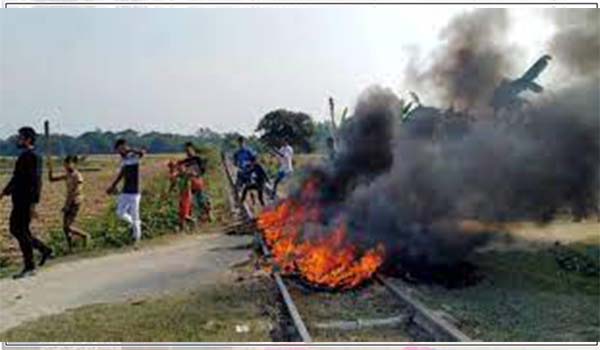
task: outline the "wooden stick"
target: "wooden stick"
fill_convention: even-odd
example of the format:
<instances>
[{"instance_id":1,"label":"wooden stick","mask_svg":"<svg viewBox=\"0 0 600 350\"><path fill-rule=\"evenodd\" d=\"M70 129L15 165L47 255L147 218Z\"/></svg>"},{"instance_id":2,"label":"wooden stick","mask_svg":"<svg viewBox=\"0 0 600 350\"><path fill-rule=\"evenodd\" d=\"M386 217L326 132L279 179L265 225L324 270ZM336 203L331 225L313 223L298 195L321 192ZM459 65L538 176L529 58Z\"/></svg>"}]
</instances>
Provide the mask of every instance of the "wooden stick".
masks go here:
<instances>
[{"instance_id":1,"label":"wooden stick","mask_svg":"<svg viewBox=\"0 0 600 350\"><path fill-rule=\"evenodd\" d=\"M337 133L337 126L335 120L335 108L334 101L333 97L329 97L330 116L332 125L332 129L334 140Z\"/></svg>"},{"instance_id":2,"label":"wooden stick","mask_svg":"<svg viewBox=\"0 0 600 350\"><path fill-rule=\"evenodd\" d=\"M344 122L346 118L348 111L348 107L345 107L343 110L341 117L341 122Z\"/></svg>"},{"instance_id":3,"label":"wooden stick","mask_svg":"<svg viewBox=\"0 0 600 350\"><path fill-rule=\"evenodd\" d=\"M51 150L50 134L50 130L49 121L45 119L44 124L44 128L46 155L48 168L49 172L52 172Z\"/></svg>"}]
</instances>

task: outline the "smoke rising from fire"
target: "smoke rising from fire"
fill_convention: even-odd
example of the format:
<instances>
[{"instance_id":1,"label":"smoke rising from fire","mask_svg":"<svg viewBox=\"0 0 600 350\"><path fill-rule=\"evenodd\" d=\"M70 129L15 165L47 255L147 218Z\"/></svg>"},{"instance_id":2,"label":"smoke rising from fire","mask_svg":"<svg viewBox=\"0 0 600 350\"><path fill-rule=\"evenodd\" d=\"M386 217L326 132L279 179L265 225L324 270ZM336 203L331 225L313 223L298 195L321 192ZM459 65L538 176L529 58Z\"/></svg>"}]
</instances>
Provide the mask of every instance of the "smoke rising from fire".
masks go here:
<instances>
[{"instance_id":1,"label":"smoke rising from fire","mask_svg":"<svg viewBox=\"0 0 600 350\"><path fill-rule=\"evenodd\" d=\"M486 243L489 233L465 233L460 224L462 220L472 219L484 222L499 222L524 219L547 221L563 210L581 218L597 210L600 160L600 113L597 101L600 90L596 79L588 79L566 87L509 115L493 118L488 115L456 115L460 120L468 120L458 132L450 132L450 125L442 114L433 117L437 136L420 132L414 126L418 121L403 122L400 117L401 100L392 91L377 87L367 90L359 99L354 114L340 130L341 148L335 162L326 168L312 170L308 175L309 179L319 178L319 201L328 214L322 222L323 228L334 224L341 217L345 218L350 236L357 243L369 248L381 243L385 245L388 261L400 262L405 266L450 265L464 259L476 247ZM509 61L494 38L501 35L508 24L504 12L482 10L457 18L444 32L448 40L443 50L423 76L431 78L448 102L460 101L468 107L487 102ZM595 68L585 58L574 61L566 60L581 72ZM559 31L557 39L567 34ZM319 232L313 227L304 231ZM597 40L599 35L597 30L593 36Z\"/></svg>"},{"instance_id":2,"label":"smoke rising from fire","mask_svg":"<svg viewBox=\"0 0 600 350\"><path fill-rule=\"evenodd\" d=\"M559 30L550 43L550 49L562 65L568 68L570 72L582 76L592 74L597 77L600 73L600 17L595 10L570 9L548 12Z\"/></svg>"},{"instance_id":3,"label":"smoke rising from fire","mask_svg":"<svg viewBox=\"0 0 600 350\"><path fill-rule=\"evenodd\" d=\"M515 51L506 44L506 35L509 24L508 14L506 10L500 10L481 9L455 17L440 34L440 38L444 41L443 45L433 53L433 63L425 68L419 68L420 63L415 60L410 62L406 72L407 80L410 84L422 89L433 89L439 96L445 107L453 106L461 110L474 107L480 107L479 103L488 101L495 86L511 66L511 62L505 52Z\"/></svg>"},{"instance_id":4,"label":"smoke rising from fire","mask_svg":"<svg viewBox=\"0 0 600 350\"><path fill-rule=\"evenodd\" d=\"M499 222L511 220L548 220L561 210L568 209L577 216L586 216L594 210L598 200L599 133L598 108L593 99L599 92L597 85L585 85L566 90L553 101L530 108L527 112L527 122L515 124L476 119L461 137L440 138L435 140L411 133L411 129L399 124L393 144L393 162L389 171L383 172L371 181L360 184L347 195L343 204L350 220L351 232L366 235L370 244L383 241L395 258L406 264L431 265L450 264L463 258L477 246L486 242L487 235L465 234L458 225L461 220L472 219L487 222ZM360 145L349 141L347 145Z\"/></svg>"}]
</instances>

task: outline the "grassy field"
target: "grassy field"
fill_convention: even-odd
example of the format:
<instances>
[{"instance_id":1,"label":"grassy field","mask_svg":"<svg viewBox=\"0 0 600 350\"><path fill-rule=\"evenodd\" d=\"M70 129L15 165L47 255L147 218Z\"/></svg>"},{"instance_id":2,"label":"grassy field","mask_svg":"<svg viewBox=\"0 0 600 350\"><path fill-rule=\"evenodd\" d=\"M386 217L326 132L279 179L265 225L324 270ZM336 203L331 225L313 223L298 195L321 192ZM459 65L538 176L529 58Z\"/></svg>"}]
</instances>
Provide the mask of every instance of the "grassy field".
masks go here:
<instances>
[{"instance_id":1,"label":"grassy field","mask_svg":"<svg viewBox=\"0 0 600 350\"><path fill-rule=\"evenodd\" d=\"M57 315L45 317L23 324L0 335L1 341L94 342L266 342L271 341L270 333L272 328L271 320L265 308L274 303L270 282L262 279L256 279L234 284L226 284L195 292L125 303L101 304L86 306Z\"/></svg>"},{"instance_id":2,"label":"grassy field","mask_svg":"<svg viewBox=\"0 0 600 350\"><path fill-rule=\"evenodd\" d=\"M132 242L126 226L117 219L115 214L116 196L107 196L104 192L117 172L119 159L117 155L90 156L80 167L98 169L98 171L87 171L83 173L85 179L84 190L85 199L78 220L77 225L92 234L92 239L88 247L76 246L75 252L81 255L108 248L120 248ZM142 193L141 212L143 224L144 238L150 238L173 232L177 225L177 195L168 191L168 183L166 162L170 159L179 159L184 155L148 155L142 162ZM38 208L39 217L32 222L33 233L52 246L58 256L65 255L66 244L62 230L62 215L61 210L64 200L65 184L61 182L49 183L44 173L44 182L41 201ZM213 227L217 227L228 221L230 212L227 200L227 185L223 178L217 149L208 149L206 155L209 159L209 166L207 178L213 205L214 222L201 227L200 230L209 230ZM10 273L20 264L20 253L16 241L8 231L8 219L11 206L10 199L5 198L0 204L0 276ZM0 187L9 180L9 174L5 173L0 176ZM5 161L5 168L11 165Z\"/></svg>"},{"instance_id":3,"label":"grassy field","mask_svg":"<svg viewBox=\"0 0 600 350\"><path fill-rule=\"evenodd\" d=\"M514 224L513 240L511 244L501 245L479 252L470 258L482 279L479 283L468 287L451 289L432 285L420 285L414 286L418 296L431 307L448 313L456 319L461 329L474 338L485 341L546 341L550 342L593 341L600 339L600 277L597 272L600 265L600 225L595 220L586 222L576 223L562 220L542 227L529 223ZM549 237L543 236L547 232Z\"/></svg>"}]
</instances>

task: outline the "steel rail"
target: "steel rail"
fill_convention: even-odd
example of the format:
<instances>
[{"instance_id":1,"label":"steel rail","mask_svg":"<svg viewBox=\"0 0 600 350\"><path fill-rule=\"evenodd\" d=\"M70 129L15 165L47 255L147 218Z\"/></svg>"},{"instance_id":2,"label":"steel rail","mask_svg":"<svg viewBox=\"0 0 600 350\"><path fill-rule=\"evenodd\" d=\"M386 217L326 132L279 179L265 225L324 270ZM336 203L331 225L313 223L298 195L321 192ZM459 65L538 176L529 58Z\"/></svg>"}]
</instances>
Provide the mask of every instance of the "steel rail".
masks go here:
<instances>
[{"instance_id":1,"label":"steel rail","mask_svg":"<svg viewBox=\"0 0 600 350\"><path fill-rule=\"evenodd\" d=\"M312 338L284 282L278 267L273 261L270 261L273 267L272 274L275 280L278 290L282 297L286 306L287 310L302 341L308 343L312 342ZM248 219L255 219L253 214L249 207L244 202L243 204L235 187L235 183L228 166L225 154L221 153L222 162L226 176L230 185L235 201L242 211L242 214ZM264 256L270 260L271 254L268 248L259 232L255 231L255 238L260 245Z\"/></svg>"},{"instance_id":2,"label":"steel rail","mask_svg":"<svg viewBox=\"0 0 600 350\"><path fill-rule=\"evenodd\" d=\"M438 341L445 341L443 340L462 342L472 342L474 341L455 326L441 317L422 303L414 298L406 290L384 277L380 274L376 274L374 278L389 290L395 296L409 306L413 314L411 318L413 322L425 329L429 333Z\"/></svg>"},{"instance_id":3,"label":"steel rail","mask_svg":"<svg viewBox=\"0 0 600 350\"><path fill-rule=\"evenodd\" d=\"M473 340L454 325L416 299L405 289L378 273L374 275L375 280L382 284L392 295L408 306L411 311L409 320L422 328L434 338L439 341L473 342ZM312 339L303 320L300 315L297 308L290 295L276 264L271 261L273 268L273 276L286 305L288 311L300 336L304 342L312 342ZM239 195L236 190L233 179L228 166L226 158L224 153L222 153L222 160L226 175L230 184L236 203L241 209L245 219L254 220L255 218L247 204L241 202ZM260 233L256 231L254 231L255 238L260 245L264 256L268 259L271 259L271 254Z\"/></svg>"}]
</instances>

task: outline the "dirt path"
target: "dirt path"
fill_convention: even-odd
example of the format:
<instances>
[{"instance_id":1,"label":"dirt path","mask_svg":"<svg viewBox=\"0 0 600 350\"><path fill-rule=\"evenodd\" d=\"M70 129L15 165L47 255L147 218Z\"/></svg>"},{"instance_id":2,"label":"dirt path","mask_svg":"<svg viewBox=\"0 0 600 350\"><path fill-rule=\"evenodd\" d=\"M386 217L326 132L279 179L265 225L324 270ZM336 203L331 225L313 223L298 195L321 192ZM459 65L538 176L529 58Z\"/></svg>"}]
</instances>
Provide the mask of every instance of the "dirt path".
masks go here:
<instances>
[{"instance_id":1,"label":"dirt path","mask_svg":"<svg viewBox=\"0 0 600 350\"><path fill-rule=\"evenodd\" d=\"M23 322L35 319L41 316L62 312L69 309L95 303L134 300L149 296L192 289L214 284L225 279L230 265L243 259L248 256L248 250L243 247L251 242L249 237L239 237L212 234L208 235L186 237L164 246L151 247L136 251L57 264L39 270L35 276L22 280L0 279L0 332L11 328Z\"/></svg>"}]
</instances>

